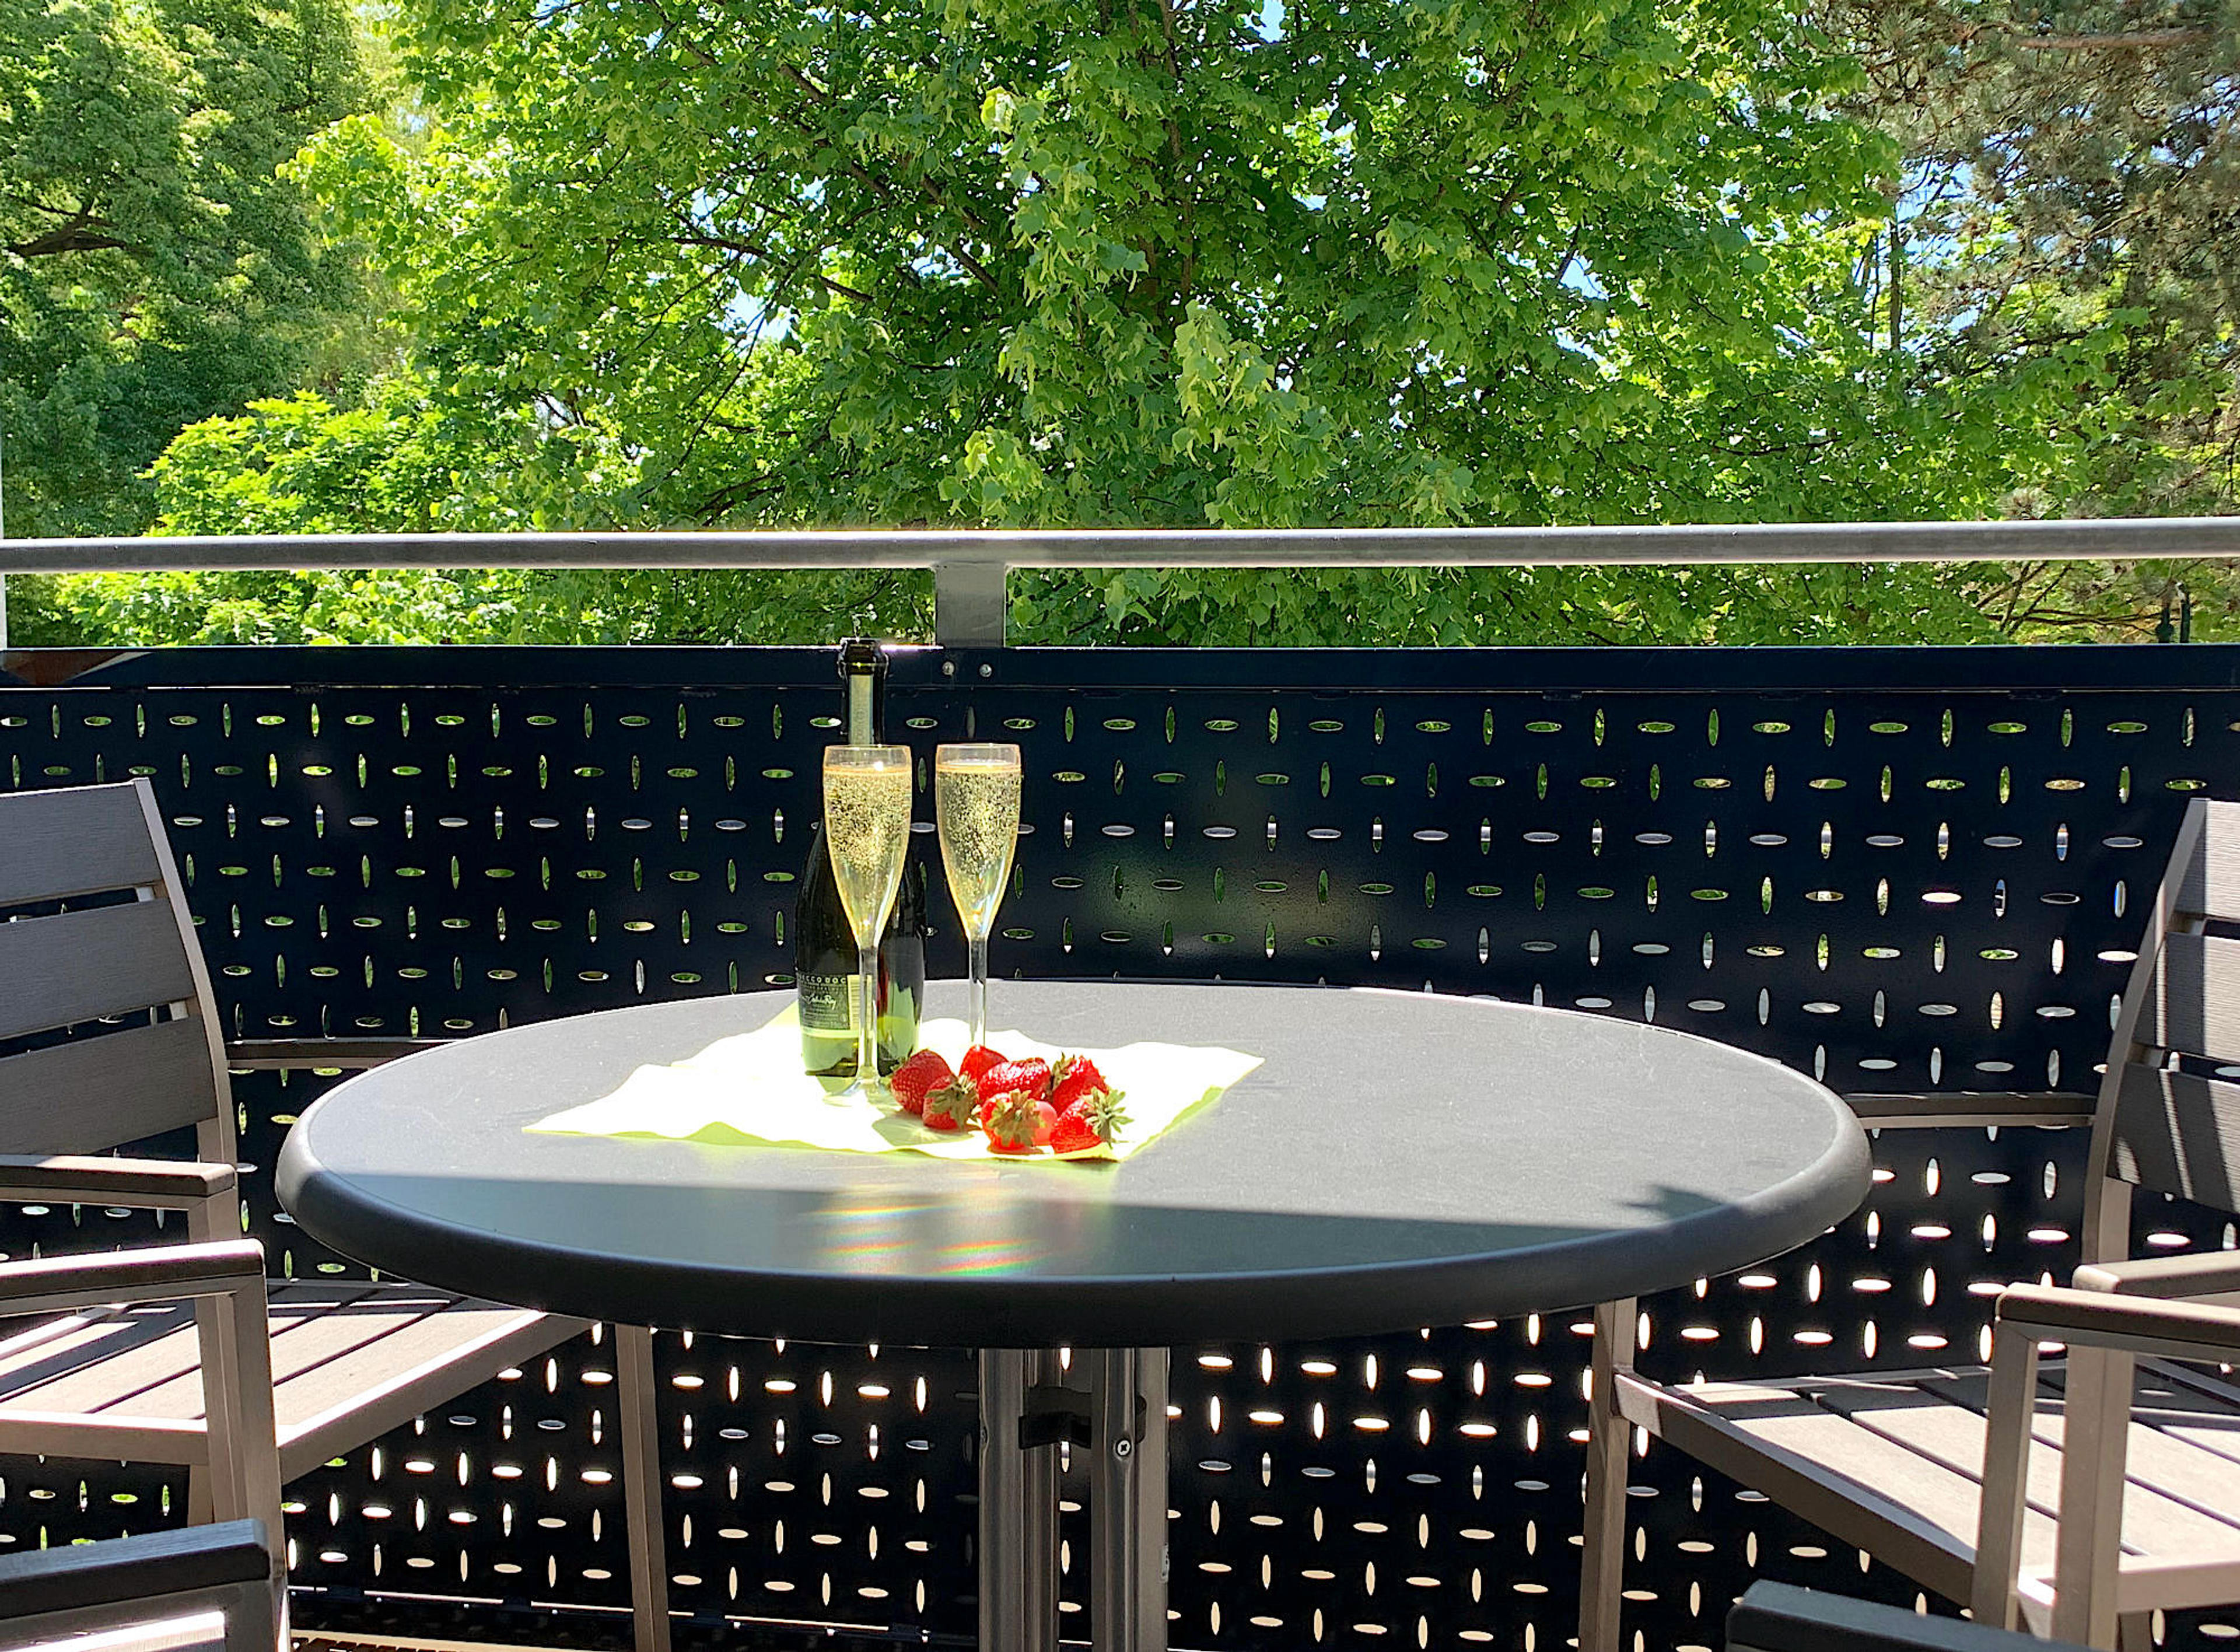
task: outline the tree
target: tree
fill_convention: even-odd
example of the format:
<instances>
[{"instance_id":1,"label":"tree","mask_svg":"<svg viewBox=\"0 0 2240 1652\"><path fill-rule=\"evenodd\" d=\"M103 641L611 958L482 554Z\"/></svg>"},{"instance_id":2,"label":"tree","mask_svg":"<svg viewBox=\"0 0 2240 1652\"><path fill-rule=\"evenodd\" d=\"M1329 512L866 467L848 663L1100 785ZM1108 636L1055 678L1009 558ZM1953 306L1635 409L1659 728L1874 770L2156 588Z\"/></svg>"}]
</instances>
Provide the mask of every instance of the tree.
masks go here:
<instances>
[{"instance_id":1,"label":"tree","mask_svg":"<svg viewBox=\"0 0 2240 1652\"><path fill-rule=\"evenodd\" d=\"M930 622L930 586L924 575L466 570L301 574L263 572L63 575L37 581L17 597L14 640L30 645L113 641L137 643L821 642L847 632L921 633ZM401 377L384 382L366 407L338 410L310 393L257 402L241 416L206 420L182 432L151 470L159 531L226 534L500 531L529 526L523 480L541 461L563 464L562 440L544 437L525 416L480 424L463 413L437 414L421 385Z\"/></svg>"},{"instance_id":2,"label":"tree","mask_svg":"<svg viewBox=\"0 0 2240 1652\"><path fill-rule=\"evenodd\" d=\"M1915 346L1925 370L1949 378L2013 372L2022 363L2063 360L2073 400L2070 440L2021 503L2031 509L2097 514L2216 512L2240 503L2240 170L2232 163L2236 116L2240 116L2240 14L2222 0L2039 0L1992 6L1972 0L1828 0L1831 27L1856 52L1868 76L1855 107L1904 143L1908 156L1898 210L1872 273L1892 343Z\"/></svg>"},{"instance_id":3,"label":"tree","mask_svg":"<svg viewBox=\"0 0 2240 1652\"><path fill-rule=\"evenodd\" d=\"M2166 475L2183 432L2150 419L2156 378L2119 370L2140 343L2137 306L2020 262L2065 220L1995 201L2072 192L2089 144L2043 145L2066 91L2049 82L1951 124L1930 84L1976 98L1983 40L2018 60L2099 50L1961 0L1825 0L1810 23L1752 0L1671 10L1634 0L1177 7L1168 0L957 0L937 10L797 9L764 0L594 8L568 0L410 0L397 18L425 123L344 122L295 169L390 283L416 343L415 431L482 500L439 513L461 526L488 504L529 525L1373 523L1947 517L2097 507L2109 454ZM1014 631L1030 639L1176 642L1917 641L2037 636L2135 623L2175 581L2171 570L1480 570L1315 576L1136 568L1020 580ZM380 442L323 435L326 463L370 467L343 517L258 456L296 416L264 409L254 443L227 437L167 474L172 530L384 522L409 497ZM702 599L692 581L630 575L564 582L609 635L791 636L764 603ZM922 629L923 591L856 589L809 616L809 627ZM2077 233L2063 269L2127 268L2120 213ZM1957 183L1982 221L1938 208Z\"/></svg>"},{"instance_id":4,"label":"tree","mask_svg":"<svg viewBox=\"0 0 2240 1652\"><path fill-rule=\"evenodd\" d=\"M337 0L0 0L0 439L5 439L10 529L18 536L136 533L149 521L150 492L140 474L183 427L257 396L294 390L307 370L334 364L355 291L347 262L323 256L309 226L299 187L275 172L309 136L363 105L349 10Z\"/></svg>"},{"instance_id":5,"label":"tree","mask_svg":"<svg viewBox=\"0 0 2240 1652\"><path fill-rule=\"evenodd\" d=\"M543 439L506 471L536 523L1243 524L1817 518L1967 515L2025 458L1988 397L1956 409L1906 403L1868 336L1857 270L1895 152L1830 103L1849 84L1843 62L1777 6L1731 0L1675 12L1641 0L1181 7L1150 0L825 10L744 0L689 10L424 0L401 14L433 126L416 155L370 119L346 123L307 155L303 174L399 292L436 409L485 428L527 416ZM1916 571L1864 573L1820 619L1801 618L1790 572L1493 575L1443 570L1403 580L1137 570L1026 580L1015 617L1030 637L1524 640L1583 635L1907 636L1980 627L1963 582Z\"/></svg>"},{"instance_id":6,"label":"tree","mask_svg":"<svg viewBox=\"0 0 2240 1652\"><path fill-rule=\"evenodd\" d=\"M2240 509L2240 172L2233 153L2240 98L2240 12L2218 0L1825 0L1830 32L1857 57L1866 77L1849 105L1904 147L1893 217L1863 271L1885 339L1916 386L2050 385L2053 443L1996 510L2027 516L2220 514ZM2083 625L2102 634L2150 635L2183 584L2198 597L2203 636L2240 636L2240 590L2225 568L2196 563L2015 569L1985 598L2001 625L2024 631Z\"/></svg>"}]
</instances>

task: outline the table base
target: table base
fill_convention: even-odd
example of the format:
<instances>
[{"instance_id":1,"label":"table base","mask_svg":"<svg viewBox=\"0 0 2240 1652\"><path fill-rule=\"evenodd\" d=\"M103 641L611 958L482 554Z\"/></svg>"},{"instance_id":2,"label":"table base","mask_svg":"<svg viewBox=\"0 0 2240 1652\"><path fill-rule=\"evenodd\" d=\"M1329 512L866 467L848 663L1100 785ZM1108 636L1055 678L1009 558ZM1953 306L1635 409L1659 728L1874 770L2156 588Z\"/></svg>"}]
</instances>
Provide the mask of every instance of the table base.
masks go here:
<instances>
[{"instance_id":1,"label":"table base","mask_svg":"<svg viewBox=\"0 0 2240 1652\"><path fill-rule=\"evenodd\" d=\"M1054 1652L1058 1643L1058 1449L1064 1443L1089 1452L1090 1556L1089 1641L1097 1652L1163 1652L1167 1645L1167 1416L1169 1349L1078 1350L1071 1375L1087 1387L1069 1387L1056 1350L983 1350L978 1356L981 1411L977 1572L980 1652Z\"/></svg>"}]
</instances>

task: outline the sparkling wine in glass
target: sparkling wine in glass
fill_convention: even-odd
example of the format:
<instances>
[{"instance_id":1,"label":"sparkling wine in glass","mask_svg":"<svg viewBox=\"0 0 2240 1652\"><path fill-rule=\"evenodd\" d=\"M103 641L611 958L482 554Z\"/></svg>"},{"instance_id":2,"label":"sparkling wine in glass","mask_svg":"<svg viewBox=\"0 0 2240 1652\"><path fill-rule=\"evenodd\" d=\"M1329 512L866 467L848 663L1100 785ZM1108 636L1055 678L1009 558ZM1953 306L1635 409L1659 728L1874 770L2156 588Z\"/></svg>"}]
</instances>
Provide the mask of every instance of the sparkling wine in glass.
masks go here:
<instances>
[{"instance_id":1,"label":"sparkling wine in glass","mask_svg":"<svg viewBox=\"0 0 2240 1652\"><path fill-rule=\"evenodd\" d=\"M897 745L834 745L825 749L823 775L825 835L834 879L857 946L860 963L856 1023L858 1054L855 1081L839 1098L876 1099L882 1089L877 1055L877 944L900 886L911 820L912 761L909 747Z\"/></svg>"},{"instance_id":2,"label":"sparkling wine in glass","mask_svg":"<svg viewBox=\"0 0 2240 1652\"><path fill-rule=\"evenodd\" d=\"M994 920L1010 876L1020 818L1021 763L1019 748L1014 744L951 743L937 748L934 778L935 800L942 855L951 894L967 936L970 953L969 1019L970 1044L984 1043L987 1031L988 947Z\"/></svg>"}]
</instances>

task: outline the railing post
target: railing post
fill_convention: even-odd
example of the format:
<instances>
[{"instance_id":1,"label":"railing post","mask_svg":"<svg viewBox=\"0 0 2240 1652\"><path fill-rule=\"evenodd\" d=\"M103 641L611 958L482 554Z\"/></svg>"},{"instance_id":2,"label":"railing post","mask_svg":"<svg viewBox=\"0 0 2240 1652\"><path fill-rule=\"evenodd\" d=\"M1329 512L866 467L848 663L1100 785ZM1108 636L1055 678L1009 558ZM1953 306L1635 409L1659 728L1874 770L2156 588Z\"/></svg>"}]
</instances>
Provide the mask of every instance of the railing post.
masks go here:
<instances>
[{"instance_id":1,"label":"railing post","mask_svg":"<svg viewBox=\"0 0 2240 1652\"><path fill-rule=\"evenodd\" d=\"M935 642L947 647L1003 647L1006 641L1008 562L998 553L983 553L935 562Z\"/></svg>"}]
</instances>

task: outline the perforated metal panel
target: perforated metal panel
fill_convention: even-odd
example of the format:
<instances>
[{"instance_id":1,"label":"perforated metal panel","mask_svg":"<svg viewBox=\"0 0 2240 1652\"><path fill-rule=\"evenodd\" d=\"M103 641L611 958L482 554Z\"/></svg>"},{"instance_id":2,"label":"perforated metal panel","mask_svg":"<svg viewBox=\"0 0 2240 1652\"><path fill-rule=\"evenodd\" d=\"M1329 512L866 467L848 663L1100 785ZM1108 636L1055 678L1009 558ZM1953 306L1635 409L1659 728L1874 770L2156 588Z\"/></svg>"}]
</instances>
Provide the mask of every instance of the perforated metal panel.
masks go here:
<instances>
[{"instance_id":1,"label":"perforated metal panel","mask_svg":"<svg viewBox=\"0 0 2240 1652\"><path fill-rule=\"evenodd\" d=\"M998 974L1325 980L1525 996L1677 1026L1765 1051L1848 1089L2090 1088L2147 894L2189 795L2234 795L2240 654L2198 649L1656 654L912 653L896 667L890 731L911 740L1011 737L1025 747L1027 836L994 952ZM783 928L837 691L820 651L177 650L134 658L58 688L0 688L0 786L152 776L236 1035L445 1035L650 998L784 983ZM1173 1488L1176 1644L1259 1649L1358 1639L1559 1647L1575 1613L1583 1314L1326 1345L1180 1350ZM672 1336L661 1339L676 1603L699 1615L853 1625L872 1636L970 1636L971 1366L961 1350L846 1349ZM292 1541L309 1619L546 1640L627 1636L611 1361L586 1341L297 1483ZM1870 1208L1805 1253L1647 1305L1650 1369L1733 1376L1975 1358L1987 1284L2066 1269L2079 1202L2076 1132L1887 1134ZM1660 1448L1637 1468L1634 1627L1651 1647L1716 1643L1725 1604L1755 1574L1911 1601L1912 1587ZM177 1483L145 1472L0 1461L0 1540L97 1533L177 1516ZM331 1076L243 1075L243 1154L268 1167L286 1125ZM121 1242L153 1217L34 1209L7 1222L8 1250ZM250 1226L294 1273L347 1269L279 1218L257 1175ZM2227 1242L2223 1216L2143 1201L2143 1241ZM583 1609L558 1629L527 1615L545 1602Z\"/></svg>"}]
</instances>

